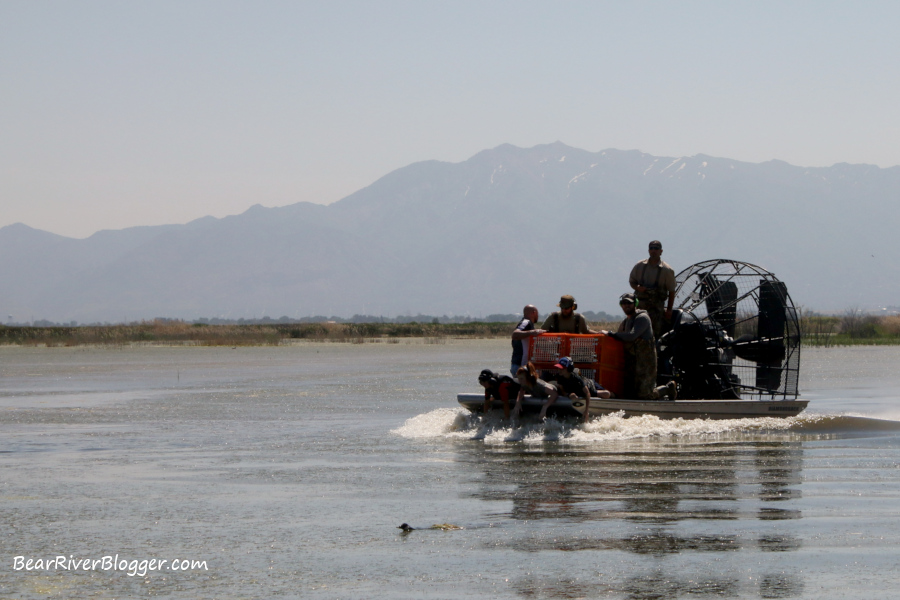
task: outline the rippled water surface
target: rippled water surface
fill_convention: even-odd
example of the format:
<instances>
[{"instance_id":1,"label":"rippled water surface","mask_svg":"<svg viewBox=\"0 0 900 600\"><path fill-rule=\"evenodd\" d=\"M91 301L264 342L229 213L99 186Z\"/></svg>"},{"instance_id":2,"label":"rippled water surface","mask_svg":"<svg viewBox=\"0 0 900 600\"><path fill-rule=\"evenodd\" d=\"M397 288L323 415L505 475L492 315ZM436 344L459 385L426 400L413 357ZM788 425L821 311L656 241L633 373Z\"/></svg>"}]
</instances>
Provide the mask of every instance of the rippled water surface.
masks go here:
<instances>
[{"instance_id":1,"label":"rippled water surface","mask_svg":"<svg viewBox=\"0 0 900 600\"><path fill-rule=\"evenodd\" d=\"M423 344L313 344L272 348L0 348L0 597L5 598L679 598L895 598L900 577L900 348L803 349L802 386L811 408L799 417L710 422L606 417L585 425L569 422L525 422L515 427L494 416L487 420L456 408L455 392L478 390L473 379L483 367L501 370L508 361L508 340ZM117 555L125 570L20 567L25 560L94 559ZM162 569L129 575L129 562L154 559L205 562L183 570Z\"/></svg>"}]
</instances>

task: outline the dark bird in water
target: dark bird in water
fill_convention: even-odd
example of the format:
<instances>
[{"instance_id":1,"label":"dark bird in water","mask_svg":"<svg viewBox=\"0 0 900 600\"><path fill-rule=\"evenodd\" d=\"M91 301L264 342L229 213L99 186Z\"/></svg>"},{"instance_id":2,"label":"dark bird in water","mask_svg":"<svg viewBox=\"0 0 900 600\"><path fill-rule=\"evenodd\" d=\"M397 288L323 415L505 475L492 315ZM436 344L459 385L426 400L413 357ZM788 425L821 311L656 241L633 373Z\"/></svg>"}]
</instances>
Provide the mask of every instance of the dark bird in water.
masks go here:
<instances>
[{"instance_id":1,"label":"dark bird in water","mask_svg":"<svg viewBox=\"0 0 900 600\"><path fill-rule=\"evenodd\" d=\"M411 531L415 529L406 523L403 523L397 527L401 529L406 532Z\"/></svg>"}]
</instances>

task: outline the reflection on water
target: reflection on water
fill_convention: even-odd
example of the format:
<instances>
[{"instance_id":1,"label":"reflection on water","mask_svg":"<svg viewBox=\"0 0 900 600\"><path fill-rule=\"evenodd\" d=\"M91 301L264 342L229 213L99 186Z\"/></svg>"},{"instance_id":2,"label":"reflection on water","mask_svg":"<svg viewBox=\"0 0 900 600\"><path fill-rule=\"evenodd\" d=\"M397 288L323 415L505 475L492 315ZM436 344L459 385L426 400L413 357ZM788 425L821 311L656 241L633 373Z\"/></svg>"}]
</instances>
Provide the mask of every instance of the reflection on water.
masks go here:
<instances>
[{"instance_id":1,"label":"reflection on water","mask_svg":"<svg viewBox=\"0 0 900 600\"><path fill-rule=\"evenodd\" d=\"M513 587L519 596L525 598L570 599L577 598L620 597L636 600L658 600L687 597L706 597L725 598L744 597L748 592L739 577L707 575L695 576L681 576L662 569L658 569L642 575L627 577L622 585L606 584L602 582L589 582L563 576L552 580L526 577L516 581ZM776 573L760 578L756 592L760 598L796 598L802 595L805 589L801 578L790 574Z\"/></svg>"},{"instance_id":2,"label":"reflection on water","mask_svg":"<svg viewBox=\"0 0 900 600\"><path fill-rule=\"evenodd\" d=\"M804 588L802 581L797 576L782 574L775 574L764 576L760 582L760 596L763 598L787 598L794 597L803 592Z\"/></svg>"},{"instance_id":3,"label":"reflection on water","mask_svg":"<svg viewBox=\"0 0 900 600\"><path fill-rule=\"evenodd\" d=\"M760 552L793 552L802 548L802 541L789 534L772 534L771 528L754 535L761 521L800 520L803 512L790 504L801 497L803 449L801 441L744 441L704 442L615 443L583 451L547 447L485 453L483 449L469 445L459 448L459 459L482 471L477 489L470 496L487 501L509 501L511 509L496 516L520 522L557 521L560 527L538 528L539 533L510 539L505 546L515 551L529 553L563 552L590 555L585 558L602 566L604 553L612 552L661 559L687 554L705 566L716 553L748 553L748 559ZM708 568L673 576L673 571L656 568L617 580L610 578L587 582L580 579L525 577L514 584L520 597L571 598L624 594L629 598L671 598L683 596L731 597L740 593L741 574L735 569L709 574ZM780 572L760 577L756 593L762 598L794 598L805 589L801 577ZM725 522L729 525L717 531L715 522ZM688 529L679 525L686 521L696 524Z\"/></svg>"},{"instance_id":4,"label":"reflection on water","mask_svg":"<svg viewBox=\"0 0 900 600\"><path fill-rule=\"evenodd\" d=\"M758 539L759 547L760 551L781 552L800 549L800 541L790 536L764 536Z\"/></svg>"},{"instance_id":5,"label":"reflection on water","mask_svg":"<svg viewBox=\"0 0 900 600\"><path fill-rule=\"evenodd\" d=\"M512 500L513 507L508 516L516 520L563 519L570 521L594 521L606 519L625 519L648 523L669 523L687 519L800 519L799 511L767 505L774 502L783 503L802 496L799 489L803 449L800 442L746 442L742 443L675 445L658 444L653 450L621 451L613 447L606 451L493 453L487 461L479 449L463 449L461 458L479 464L485 472L477 497L486 500Z\"/></svg>"}]
</instances>

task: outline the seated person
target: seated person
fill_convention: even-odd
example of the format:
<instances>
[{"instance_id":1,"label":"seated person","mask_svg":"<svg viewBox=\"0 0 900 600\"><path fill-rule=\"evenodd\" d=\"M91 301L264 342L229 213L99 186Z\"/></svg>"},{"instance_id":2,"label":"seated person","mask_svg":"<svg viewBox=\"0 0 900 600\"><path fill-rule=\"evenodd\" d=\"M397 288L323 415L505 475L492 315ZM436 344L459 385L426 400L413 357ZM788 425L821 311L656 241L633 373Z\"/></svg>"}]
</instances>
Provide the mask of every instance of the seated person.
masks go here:
<instances>
[{"instance_id":1,"label":"seated person","mask_svg":"<svg viewBox=\"0 0 900 600\"><path fill-rule=\"evenodd\" d=\"M509 400L511 396L518 396L520 385L508 375L499 375L488 369L483 369L478 377L478 382L485 388L484 412L486 415L491 408L493 397L503 402L504 416L507 420L510 416L510 405Z\"/></svg>"},{"instance_id":2,"label":"seated person","mask_svg":"<svg viewBox=\"0 0 900 600\"><path fill-rule=\"evenodd\" d=\"M522 408L522 402L526 393L530 394L532 397L540 399L547 399L540 411L540 419L544 419L548 408L555 402L558 396L558 392L555 386L537 377L537 373L533 364L529 361L526 366L520 368L517 372L517 378L520 385L520 389L517 398L516 404L513 410L514 416L518 416Z\"/></svg>"}]
</instances>

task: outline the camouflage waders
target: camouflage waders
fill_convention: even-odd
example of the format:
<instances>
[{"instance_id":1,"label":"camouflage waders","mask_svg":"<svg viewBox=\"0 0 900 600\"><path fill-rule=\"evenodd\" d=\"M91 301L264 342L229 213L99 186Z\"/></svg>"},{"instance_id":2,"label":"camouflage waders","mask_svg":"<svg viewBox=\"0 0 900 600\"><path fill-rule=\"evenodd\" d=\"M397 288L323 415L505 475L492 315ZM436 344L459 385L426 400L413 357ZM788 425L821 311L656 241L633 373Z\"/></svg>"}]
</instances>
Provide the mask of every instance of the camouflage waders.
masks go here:
<instances>
[{"instance_id":1,"label":"camouflage waders","mask_svg":"<svg viewBox=\"0 0 900 600\"><path fill-rule=\"evenodd\" d=\"M638 308L646 311L651 320L655 340L659 339L663 332L665 317L665 304L668 298L668 292L664 289L649 289L644 292L635 294L639 302Z\"/></svg>"},{"instance_id":2,"label":"camouflage waders","mask_svg":"<svg viewBox=\"0 0 900 600\"><path fill-rule=\"evenodd\" d=\"M625 373L626 397L641 400L657 400L661 397L656 387L657 375L657 358L655 344L652 340L638 339L632 342L625 343Z\"/></svg>"}]
</instances>

